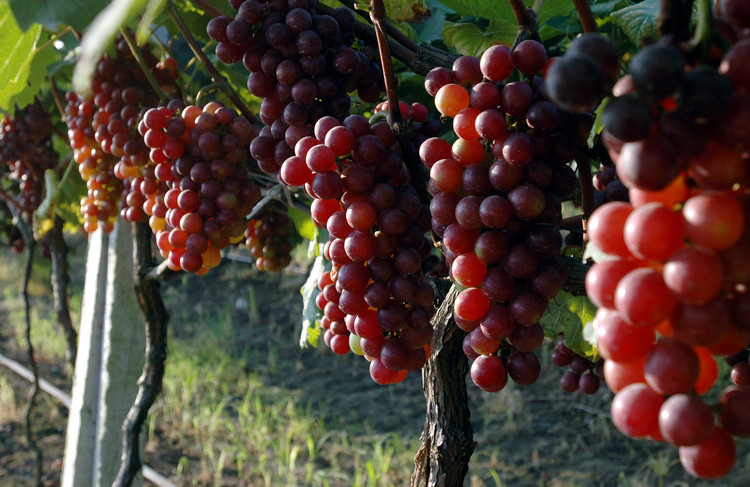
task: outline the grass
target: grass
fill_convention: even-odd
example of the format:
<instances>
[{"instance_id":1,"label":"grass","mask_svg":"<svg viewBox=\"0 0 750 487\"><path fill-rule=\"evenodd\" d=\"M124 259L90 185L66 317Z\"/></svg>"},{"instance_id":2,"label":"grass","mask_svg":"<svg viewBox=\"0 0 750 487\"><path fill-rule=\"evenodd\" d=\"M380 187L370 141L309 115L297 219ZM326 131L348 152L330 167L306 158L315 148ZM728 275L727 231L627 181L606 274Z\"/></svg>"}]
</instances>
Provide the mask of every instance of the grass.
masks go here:
<instances>
[{"instance_id":1,"label":"grass","mask_svg":"<svg viewBox=\"0 0 750 487\"><path fill-rule=\"evenodd\" d=\"M0 424L8 423L19 419L19 412L16 407L16 396L13 388L2 374L0 374Z\"/></svg>"},{"instance_id":2,"label":"grass","mask_svg":"<svg viewBox=\"0 0 750 487\"><path fill-rule=\"evenodd\" d=\"M281 485L328 486L378 486L401 485L407 484L411 469L402 460L412 457L417 442L405 443L399 435L373 432L365 428L349 428L323 420L316 412L312 403L298 400L299 395L280 387L269 387L257 372L245 373L243 369L248 358L232 358L222 352L230 327L220 318L204 323L200 334L191 344L172 340L162 396L151 411L149 451L157 449L156 438L164 434L167 441L182 445L200 461L192 462L186 457L180 462L183 476L209 481L208 485L223 485L226 472L240 479L242 485L273 486ZM270 369L277 369L281 366L277 351L271 346L265 356L265 362Z\"/></svg>"}]
</instances>

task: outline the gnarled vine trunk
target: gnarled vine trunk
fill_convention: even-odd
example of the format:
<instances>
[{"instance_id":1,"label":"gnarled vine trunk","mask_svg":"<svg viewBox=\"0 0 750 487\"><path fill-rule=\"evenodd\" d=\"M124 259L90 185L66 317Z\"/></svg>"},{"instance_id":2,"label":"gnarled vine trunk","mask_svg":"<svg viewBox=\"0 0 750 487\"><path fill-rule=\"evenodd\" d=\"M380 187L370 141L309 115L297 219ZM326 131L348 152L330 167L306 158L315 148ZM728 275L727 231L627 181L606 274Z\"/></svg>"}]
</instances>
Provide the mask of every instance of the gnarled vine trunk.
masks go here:
<instances>
[{"instance_id":1,"label":"gnarled vine trunk","mask_svg":"<svg viewBox=\"0 0 750 487\"><path fill-rule=\"evenodd\" d=\"M421 438L421 445L415 457L415 468L411 481L411 487L443 487L462 486L468 471L470 458L476 446L470 421L466 383L466 375L468 371L468 360L463 351L462 344L465 333L457 327L452 317L452 311L457 292L455 287L450 290L433 319L435 333L432 344L432 353L423 371L423 383L427 409L425 423Z\"/></svg>"}]
</instances>

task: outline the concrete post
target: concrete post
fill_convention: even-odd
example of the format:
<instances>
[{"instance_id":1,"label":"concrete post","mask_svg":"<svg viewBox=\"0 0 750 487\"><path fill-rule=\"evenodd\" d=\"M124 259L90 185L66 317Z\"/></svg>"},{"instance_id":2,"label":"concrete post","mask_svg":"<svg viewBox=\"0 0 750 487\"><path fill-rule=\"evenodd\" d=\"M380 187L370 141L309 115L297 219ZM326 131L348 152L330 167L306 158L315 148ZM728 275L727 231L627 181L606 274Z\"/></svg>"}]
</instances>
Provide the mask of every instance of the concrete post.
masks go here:
<instances>
[{"instance_id":1,"label":"concrete post","mask_svg":"<svg viewBox=\"0 0 750 487\"><path fill-rule=\"evenodd\" d=\"M111 234L105 235L99 230L90 235L85 278L82 314L71 404L69 415L63 466L62 487L103 487L112 485L119 469L122 445L122 424L137 394L138 380L144 364L145 337L143 317L135 296L133 276L133 239L131 225L118 219ZM137 487L143 484L140 474L132 485Z\"/></svg>"},{"instance_id":2,"label":"concrete post","mask_svg":"<svg viewBox=\"0 0 750 487\"><path fill-rule=\"evenodd\" d=\"M107 278L107 245L108 237L100 229L89 235L81 319L79 330L78 352L73 381L71 404L68 421L61 483L63 487L93 486L94 477L94 456L96 441L96 427L98 416L102 334Z\"/></svg>"},{"instance_id":3,"label":"concrete post","mask_svg":"<svg viewBox=\"0 0 750 487\"><path fill-rule=\"evenodd\" d=\"M103 355L101 367L97 448L95 452L95 486L111 486L119 471L122 449L122 425L135 398L138 390L138 379L143 369L145 358L145 344L144 321L134 290L133 267L133 241L132 226L128 223L118 219L109 240L109 262L104 319L103 344ZM131 485L135 487L142 485L142 478L139 474Z\"/></svg>"}]
</instances>

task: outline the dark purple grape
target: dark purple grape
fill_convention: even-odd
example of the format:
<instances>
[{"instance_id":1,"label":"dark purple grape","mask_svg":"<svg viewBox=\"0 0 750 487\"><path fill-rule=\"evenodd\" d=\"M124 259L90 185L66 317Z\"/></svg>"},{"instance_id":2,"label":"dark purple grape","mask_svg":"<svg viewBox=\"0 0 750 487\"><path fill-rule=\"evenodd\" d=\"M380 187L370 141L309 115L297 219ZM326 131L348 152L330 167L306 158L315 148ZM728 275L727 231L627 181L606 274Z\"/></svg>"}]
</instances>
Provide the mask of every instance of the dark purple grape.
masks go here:
<instances>
[{"instance_id":1,"label":"dark purple grape","mask_svg":"<svg viewBox=\"0 0 750 487\"><path fill-rule=\"evenodd\" d=\"M675 92L685 76L685 61L680 51L671 45L659 43L647 46L637 53L633 58L630 65L630 72L635 89L640 93L657 98L661 98Z\"/></svg>"}]
</instances>

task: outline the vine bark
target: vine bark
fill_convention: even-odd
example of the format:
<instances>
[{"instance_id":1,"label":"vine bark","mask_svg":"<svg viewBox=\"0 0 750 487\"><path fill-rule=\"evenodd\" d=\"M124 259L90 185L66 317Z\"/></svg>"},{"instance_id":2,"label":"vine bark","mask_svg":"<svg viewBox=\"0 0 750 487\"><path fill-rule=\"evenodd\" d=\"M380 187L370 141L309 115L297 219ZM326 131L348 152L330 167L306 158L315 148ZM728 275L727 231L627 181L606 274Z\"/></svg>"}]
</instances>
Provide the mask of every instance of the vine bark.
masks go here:
<instances>
[{"instance_id":1,"label":"vine bark","mask_svg":"<svg viewBox=\"0 0 750 487\"><path fill-rule=\"evenodd\" d=\"M470 421L470 413L466 385L466 375L469 369L468 360L462 349L462 344L465 333L457 327L452 317L453 305L458 292L453 286L443 301L433 319L435 330L431 356L422 372L424 392L427 407L425 425L420 439L421 443L415 458L415 468L411 480L411 487L441 487L462 486L468 471L470 458L476 446Z\"/></svg>"}]
</instances>

